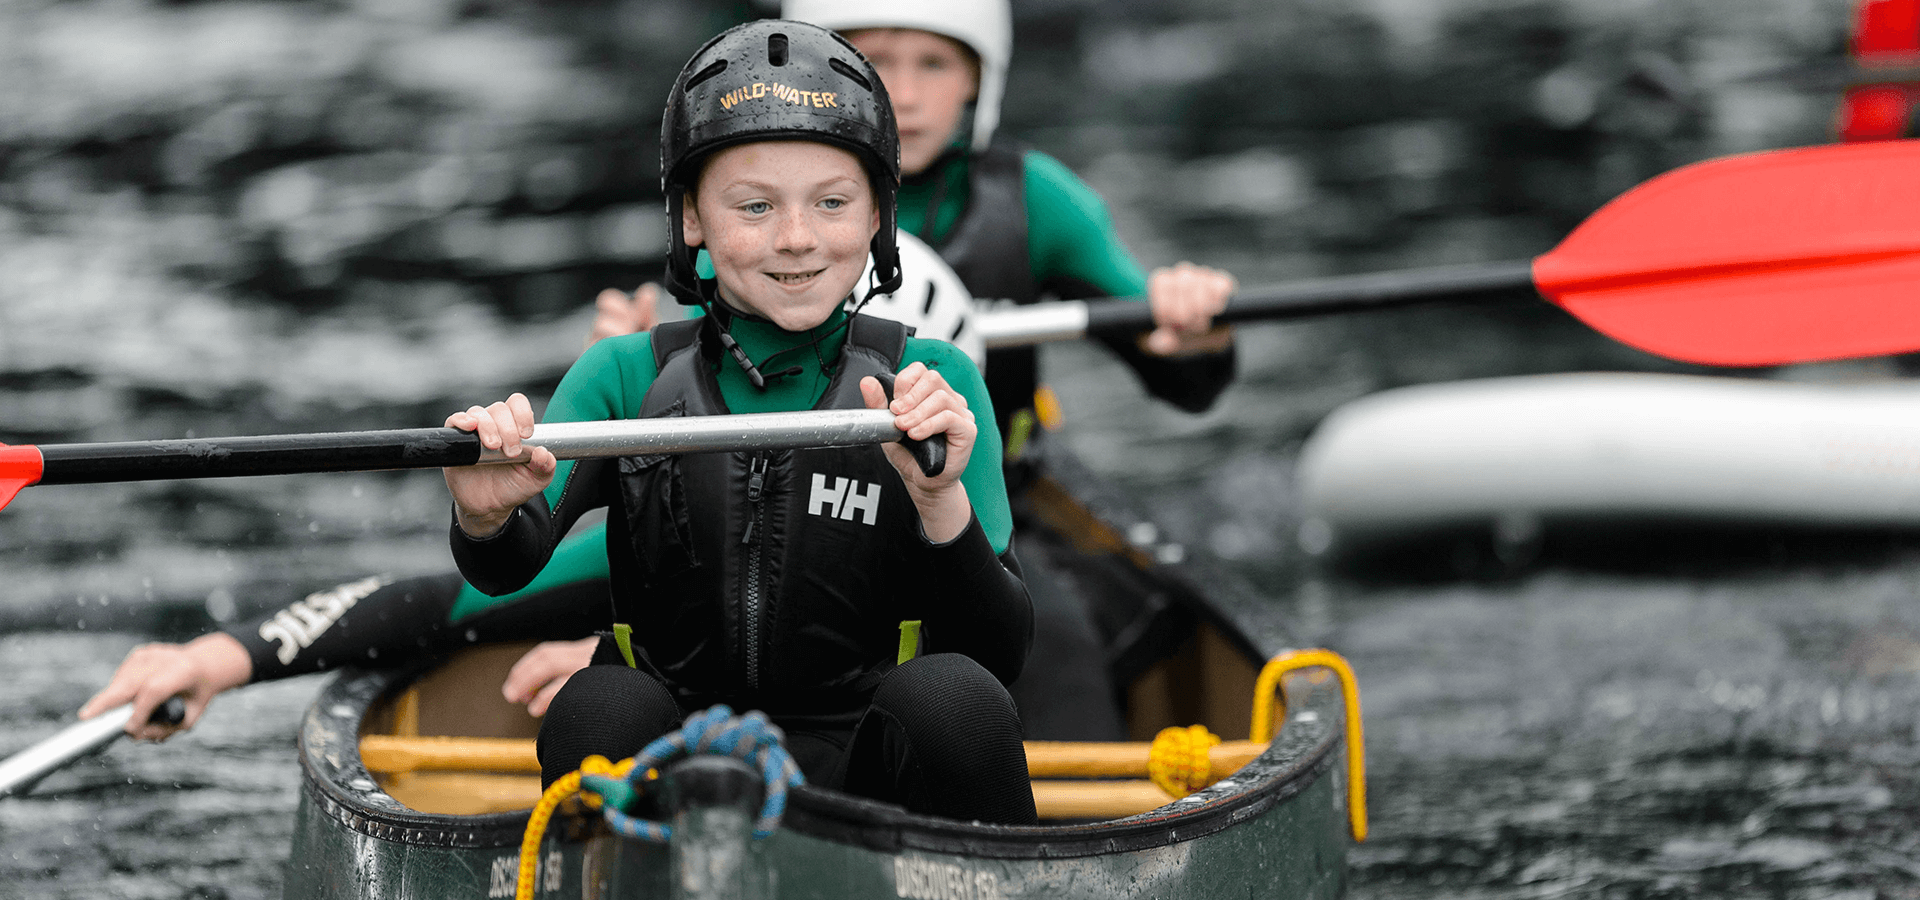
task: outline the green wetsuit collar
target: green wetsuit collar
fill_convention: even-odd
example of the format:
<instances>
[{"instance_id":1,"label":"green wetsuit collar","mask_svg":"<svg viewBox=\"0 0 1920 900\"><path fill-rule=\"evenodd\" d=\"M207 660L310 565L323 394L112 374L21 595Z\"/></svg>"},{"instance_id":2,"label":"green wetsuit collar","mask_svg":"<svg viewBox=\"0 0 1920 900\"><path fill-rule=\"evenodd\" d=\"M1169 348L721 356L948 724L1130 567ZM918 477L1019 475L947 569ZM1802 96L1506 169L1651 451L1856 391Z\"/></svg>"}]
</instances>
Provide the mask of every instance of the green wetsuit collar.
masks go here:
<instances>
[{"instance_id":1,"label":"green wetsuit collar","mask_svg":"<svg viewBox=\"0 0 1920 900\"><path fill-rule=\"evenodd\" d=\"M768 379L766 389L754 389L744 371L731 359L723 360L716 371L723 398L732 412L766 412L810 408L823 396L846 342L848 313L843 308L835 310L823 323L805 332L789 332L765 319L733 311L721 317L729 322L728 332ZM800 373L779 377L772 376L797 366Z\"/></svg>"}]
</instances>

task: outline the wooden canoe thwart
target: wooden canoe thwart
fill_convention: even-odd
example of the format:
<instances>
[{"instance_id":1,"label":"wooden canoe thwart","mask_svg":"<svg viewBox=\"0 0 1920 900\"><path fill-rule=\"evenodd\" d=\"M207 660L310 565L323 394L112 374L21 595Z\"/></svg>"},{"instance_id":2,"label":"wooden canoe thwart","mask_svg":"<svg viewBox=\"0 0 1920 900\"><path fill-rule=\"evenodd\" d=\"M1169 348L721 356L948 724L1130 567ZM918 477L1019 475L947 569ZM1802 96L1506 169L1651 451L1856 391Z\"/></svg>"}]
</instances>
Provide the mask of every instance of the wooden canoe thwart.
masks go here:
<instances>
[{"instance_id":1,"label":"wooden canoe thwart","mask_svg":"<svg viewBox=\"0 0 1920 900\"><path fill-rule=\"evenodd\" d=\"M1183 558L1178 548L1157 541L1155 528L1069 457L1055 453L1039 483L1025 493L1033 526L1019 536L1030 584L1050 583L1086 605L1102 641L1089 658L1111 690L1057 698L1062 709L1102 703L1114 709L1114 731L1081 739L1028 697L1021 707L1030 734L1062 739L1028 741L1026 749L1041 826L1015 827L946 820L804 784L792 790L779 830L752 848L753 865L766 867L769 896L783 898L1191 898L1226 896L1336 897L1346 889L1345 858L1361 819L1349 823L1348 763L1342 691L1322 673L1304 672L1282 678L1282 696L1261 701L1283 718L1272 741L1250 741L1255 680L1265 659L1294 645L1267 599ZM500 697L498 686L524 646L478 646L424 669L346 671L317 698L302 727L300 746L305 781L286 891L294 899L512 897L520 860L519 846L541 786L532 744L539 722ZM671 896L669 849L620 837L579 803L562 804L536 850L532 896L543 898L645 898ZM1204 759L1216 782L1177 800L1148 778L1152 739L1163 729L1199 724L1223 739Z\"/></svg>"},{"instance_id":2,"label":"wooden canoe thwart","mask_svg":"<svg viewBox=\"0 0 1920 900\"><path fill-rule=\"evenodd\" d=\"M416 791L432 784L434 790L460 793L469 788L501 799L500 811L524 808L539 796L539 764L532 741L523 739L435 736L365 735L360 742L361 759L368 771L384 777L415 775ZM1150 742L1028 742L1026 750L1039 814L1044 819L1115 818L1145 812L1177 799L1147 780ZM1262 753L1268 745L1251 741L1232 741L1215 746L1210 753L1214 773L1229 775ZM1049 781L1044 779L1134 779L1122 781ZM439 778L418 781L421 773L435 773Z\"/></svg>"},{"instance_id":3,"label":"wooden canoe thwart","mask_svg":"<svg viewBox=\"0 0 1920 900\"><path fill-rule=\"evenodd\" d=\"M533 742L525 739L435 736L365 735L360 742L361 759L369 772L381 775L431 771L471 771L538 774L540 769ZM1146 777L1150 742L1051 742L1031 741L1026 743L1029 772L1033 778L1085 778ZM1263 752L1267 744L1250 741L1231 741L1215 746L1210 753L1216 773L1229 774Z\"/></svg>"}]
</instances>

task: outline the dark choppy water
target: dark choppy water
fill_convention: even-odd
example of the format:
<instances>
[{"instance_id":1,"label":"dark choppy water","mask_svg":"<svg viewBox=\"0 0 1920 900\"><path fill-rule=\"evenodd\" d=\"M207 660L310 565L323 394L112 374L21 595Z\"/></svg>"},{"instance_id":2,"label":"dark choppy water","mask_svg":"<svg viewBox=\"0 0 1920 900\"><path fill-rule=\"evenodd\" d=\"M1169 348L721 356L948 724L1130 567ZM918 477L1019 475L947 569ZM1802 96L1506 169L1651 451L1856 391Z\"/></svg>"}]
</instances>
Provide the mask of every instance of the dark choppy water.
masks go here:
<instances>
[{"instance_id":1,"label":"dark choppy water","mask_svg":"<svg viewBox=\"0 0 1920 900\"><path fill-rule=\"evenodd\" d=\"M659 252L650 105L679 61L732 13L684 2L570 4L46 3L0 2L0 408L0 441L63 441L422 425L475 398L552 384L582 335L591 291L648 276ZM1524 372L1670 368L1596 338L1541 307L1427 310L1243 330L1243 380L1205 417L1143 408L1130 379L1085 346L1048 349L1076 449L1160 511L1168 531L1256 579L1304 637L1353 659L1367 700L1375 836L1352 855L1357 896L1637 896L1895 897L1919 894L1920 539L1684 534L1628 555L1551 552L1518 571L1467 561L1457 571L1320 568L1294 551L1291 463L1314 423L1342 402L1396 384ZM1539 253L1602 199L1655 172L1709 154L1823 140L1845 2L1235 2L1098 4L1024 2L1009 126L1089 173L1145 259L1223 263L1249 283L1306 275ZM53 731L140 639L183 636L364 572L444 569L444 494L434 474L29 489L0 516L0 752ZM0 896L154 898L276 895L296 796L292 727L318 682L299 679L226 697L194 733L160 746L120 746L49 781L37 797L0 804ZM1870 363L1824 377L1886 375Z\"/></svg>"}]
</instances>

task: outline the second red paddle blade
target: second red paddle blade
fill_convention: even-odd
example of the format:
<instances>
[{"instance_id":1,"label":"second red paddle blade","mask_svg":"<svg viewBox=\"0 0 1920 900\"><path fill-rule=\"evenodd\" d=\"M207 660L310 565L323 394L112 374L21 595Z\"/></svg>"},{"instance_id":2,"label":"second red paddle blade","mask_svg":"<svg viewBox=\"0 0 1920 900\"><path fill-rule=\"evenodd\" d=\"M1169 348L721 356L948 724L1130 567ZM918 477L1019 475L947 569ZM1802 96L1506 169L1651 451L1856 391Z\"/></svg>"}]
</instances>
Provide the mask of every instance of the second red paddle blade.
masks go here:
<instances>
[{"instance_id":1,"label":"second red paddle blade","mask_svg":"<svg viewBox=\"0 0 1920 900\"><path fill-rule=\"evenodd\" d=\"M1920 141L1897 141L1761 153L1694 164L1655 178L1607 204L1534 265L1535 281L1542 294L1603 333L1646 351L1677 359L1714 365L1755 366L1895 353L1919 350L1920 346Z\"/></svg>"}]
</instances>

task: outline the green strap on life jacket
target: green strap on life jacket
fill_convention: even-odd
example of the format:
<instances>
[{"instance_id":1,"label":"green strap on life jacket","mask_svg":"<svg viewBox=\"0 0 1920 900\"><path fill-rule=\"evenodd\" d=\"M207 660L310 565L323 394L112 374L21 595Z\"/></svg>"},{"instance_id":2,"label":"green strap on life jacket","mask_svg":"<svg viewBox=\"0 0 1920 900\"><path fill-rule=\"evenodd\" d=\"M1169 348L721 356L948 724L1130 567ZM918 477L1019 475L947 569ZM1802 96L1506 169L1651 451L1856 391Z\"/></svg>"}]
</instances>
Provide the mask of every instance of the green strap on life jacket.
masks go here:
<instances>
[{"instance_id":1,"label":"green strap on life jacket","mask_svg":"<svg viewBox=\"0 0 1920 900\"><path fill-rule=\"evenodd\" d=\"M1009 460L1018 460L1024 455L1027 444L1032 435L1036 422L1036 416L1032 408L1022 408L1013 414L1004 446L1003 456Z\"/></svg>"},{"instance_id":2,"label":"green strap on life jacket","mask_svg":"<svg viewBox=\"0 0 1920 900\"><path fill-rule=\"evenodd\" d=\"M917 657L921 651L921 632L922 620L902 620L899 625L900 637L896 665L900 665Z\"/></svg>"},{"instance_id":3,"label":"green strap on life jacket","mask_svg":"<svg viewBox=\"0 0 1920 900\"><path fill-rule=\"evenodd\" d=\"M614 623L613 630L615 640L625 662L631 668L637 668L636 660L631 647L631 639L632 629L630 625L622 623Z\"/></svg>"}]
</instances>

